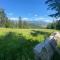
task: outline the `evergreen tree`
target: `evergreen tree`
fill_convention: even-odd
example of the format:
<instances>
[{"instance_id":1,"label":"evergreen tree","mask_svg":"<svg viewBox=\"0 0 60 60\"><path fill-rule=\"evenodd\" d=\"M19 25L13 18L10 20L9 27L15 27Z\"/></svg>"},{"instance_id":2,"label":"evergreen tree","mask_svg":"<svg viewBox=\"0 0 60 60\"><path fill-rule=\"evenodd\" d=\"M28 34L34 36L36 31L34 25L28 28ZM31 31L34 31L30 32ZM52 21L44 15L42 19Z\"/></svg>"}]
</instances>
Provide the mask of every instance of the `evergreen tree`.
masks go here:
<instances>
[{"instance_id":1,"label":"evergreen tree","mask_svg":"<svg viewBox=\"0 0 60 60\"><path fill-rule=\"evenodd\" d=\"M18 27L21 28L23 28L23 24L22 19L20 16L18 22Z\"/></svg>"},{"instance_id":2,"label":"evergreen tree","mask_svg":"<svg viewBox=\"0 0 60 60\"><path fill-rule=\"evenodd\" d=\"M55 10L55 13L48 16L55 17L57 17L55 18L60 17L60 0L47 0L46 3L47 5L48 3L48 8L52 10Z\"/></svg>"},{"instance_id":3,"label":"evergreen tree","mask_svg":"<svg viewBox=\"0 0 60 60\"><path fill-rule=\"evenodd\" d=\"M0 27L4 27L6 23L6 22L8 19L5 13L4 9L0 8Z\"/></svg>"}]
</instances>

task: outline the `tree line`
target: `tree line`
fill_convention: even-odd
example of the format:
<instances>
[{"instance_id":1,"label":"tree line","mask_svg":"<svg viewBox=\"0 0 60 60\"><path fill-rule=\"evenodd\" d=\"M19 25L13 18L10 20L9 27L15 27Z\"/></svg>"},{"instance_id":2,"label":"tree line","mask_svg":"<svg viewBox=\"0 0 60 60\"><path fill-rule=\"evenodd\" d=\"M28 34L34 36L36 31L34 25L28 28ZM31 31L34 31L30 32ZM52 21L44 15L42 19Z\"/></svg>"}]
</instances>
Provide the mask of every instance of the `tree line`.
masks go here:
<instances>
[{"instance_id":1,"label":"tree line","mask_svg":"<svg viewBox=\"0 0 60 60\"><path fill-rule=\"evenodd\" d=\"M43 28L41 26L31 23L30 21L22 20L22 17L20 16L19 15L18 20L12 20L8 18L6 14L4 9L0 8L0 29L1 27L4 28L21 28L19 29L25 28L29 29L30 28Z\"/></svg>"},{"instance_id":2,"label":"tree line","mask_svg":"<svg viewBox=\"0 0 60 60\"><path fill-rule=\"evenodd\" d=\"M20 15L18 18L18 20L15 20L15 21L8 18L6 14L4 9L0 8L0 27L11 28L29 28L29 25L27 21L22 21L22 19Z\"/></svg>"},{"instance_id":3,"label":"tree line","mask_svg":"<svg viewBox=\"0 0 60 60\"><path fill-rule=\"evenodd\" d=\"M47 25L47 29L53 29L60 30L60 20L57 20L57 21L50 23Z\"/></svg>"}]
</instances>

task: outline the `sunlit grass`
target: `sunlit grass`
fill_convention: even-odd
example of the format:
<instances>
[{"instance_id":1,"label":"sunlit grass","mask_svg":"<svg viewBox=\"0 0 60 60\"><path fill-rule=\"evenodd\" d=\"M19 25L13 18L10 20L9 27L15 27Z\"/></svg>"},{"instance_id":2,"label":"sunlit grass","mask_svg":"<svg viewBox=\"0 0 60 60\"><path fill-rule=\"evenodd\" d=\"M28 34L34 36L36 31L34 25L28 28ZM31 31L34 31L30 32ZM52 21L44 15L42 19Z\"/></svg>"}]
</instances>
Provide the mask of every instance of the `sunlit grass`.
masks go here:
<instances>
[{"instance_id":1,"label":"sunlit grass","mask_svg":"<svg viewBox=\"0 0 60 60\"><path fill-rule=\"evenodd\" d=\"M27 39L39 40L39 41L44 39L44 35L41 35L41 34L37 36L33 37L31 34L32 30L40 31L50 33L55 32L57 30L47 29L20 29L8 28L0 28L0 36L3 35L4 35L9 32L16 32L17 34L21 34Z\"/></svg>"}]
</instances>

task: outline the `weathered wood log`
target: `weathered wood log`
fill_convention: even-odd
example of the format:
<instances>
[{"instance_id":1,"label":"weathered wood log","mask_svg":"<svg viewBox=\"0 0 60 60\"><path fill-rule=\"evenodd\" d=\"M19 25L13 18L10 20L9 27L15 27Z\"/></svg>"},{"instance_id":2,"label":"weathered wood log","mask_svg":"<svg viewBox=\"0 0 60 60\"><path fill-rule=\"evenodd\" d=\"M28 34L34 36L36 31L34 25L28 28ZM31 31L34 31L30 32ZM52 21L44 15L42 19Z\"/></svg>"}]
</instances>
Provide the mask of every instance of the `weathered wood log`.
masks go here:
<instances>
[{"instance_id":1,"label":"weathered wood log","mask_svg":"<svg viewBox=\"0 0 60 60\"><path fill-rule=\"evenodd\" d=\"M45 40L45 41L41 43L36 45L34 48L35 60L51 60L52 55L53 57L54 51L55 49L60 55L60 52L58 48L57 47L58 42L60 38L60 33L59 32L55 32L53 33L52 33L50 37Z\"/></svg>"}]
</instances>

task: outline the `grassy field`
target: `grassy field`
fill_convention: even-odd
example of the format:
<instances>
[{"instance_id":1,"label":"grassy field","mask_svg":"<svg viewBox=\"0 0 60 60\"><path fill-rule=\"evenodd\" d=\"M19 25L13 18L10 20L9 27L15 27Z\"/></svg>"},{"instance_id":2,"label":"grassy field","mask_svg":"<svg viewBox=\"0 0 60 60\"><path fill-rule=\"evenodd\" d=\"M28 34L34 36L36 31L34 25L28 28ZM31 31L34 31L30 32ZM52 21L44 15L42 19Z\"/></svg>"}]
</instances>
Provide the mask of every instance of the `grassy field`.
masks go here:
<instances>
[{"instance_id":1,"label":"grassy field","mask_svg":"<svg viewBox=\"0 0 60 60\"><path fill-rule=\"evenodd\" d=\"M56 31L57 30L47 29L17 29L5 28L0 28L0 36L3 35L4 35L9 32L15 32L17 34L22 34L25 38L29 39L34 38L38 40L43 40L44 35L50 34L51 33ZM35 32L36 34L36 36L34 36L30 33ZM41 35L41 33L42 33L42 34ZM47 33L48 34L46 34L46 33Z\"/></svg>"},{"instance_id":2,"label":"grassy field","mask_svg":"<svg viewBox=\"0 0 60 60\"><path fill-rule=\"evenodd\" d=\"M58 30L44 29L18 29L4 28L0 28L0 60L34 60L34 58L33 47L37 44L44 41L44 39L45 39L53 32L57 31ZM55 58L55 60L56 60L56 59Z\"/></svg>"}]
</instances>

